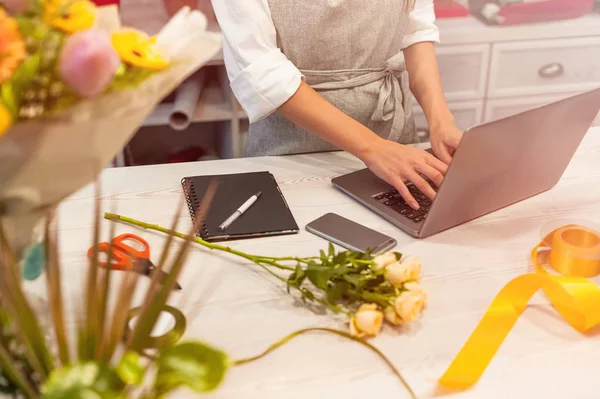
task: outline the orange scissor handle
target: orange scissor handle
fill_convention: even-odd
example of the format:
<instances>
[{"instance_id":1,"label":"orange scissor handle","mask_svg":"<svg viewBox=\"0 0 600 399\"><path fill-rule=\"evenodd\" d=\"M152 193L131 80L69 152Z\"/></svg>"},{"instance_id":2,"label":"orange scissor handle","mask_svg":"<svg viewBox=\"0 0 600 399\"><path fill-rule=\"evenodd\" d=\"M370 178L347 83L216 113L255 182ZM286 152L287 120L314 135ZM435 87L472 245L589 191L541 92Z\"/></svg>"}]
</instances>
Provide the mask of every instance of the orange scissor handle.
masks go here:
<instances>
[{"instance_id":1,"label":"orange scissor handle","mask_svg":"<svg viewBox=\"0 0 600 399\"><path fill-rule=\"evenodd\" d=\"M127 233L115 237L112 241L113 248L124 253L135 260L136 259L150 259L150 248L148 242L142 238L136 235Z\"/></svg>"},{"instance_id":2,"label":"orange scissor handle","mask_svg":"<svg viewBox=\"0 0 600 399\"><path fill-rule=\"evenodd\" d=\"M88 250L88 256L91 260L94 255L94 248L98 251L99 257L99 265L104 268L109 268L108 262L103 259L111 258L112 269L125 271L133 269L133 262L139 259L149 259L150 254L149 243L137 235L127 233L117 236L110 243L106 242L99 243L96 247L92 247Z\"/></svg>"},{"instance_id":3,"label":"orange scissor handle","mask_svg":"<svg viewBox=\"0 0 600 399\"><path fill-rule=\"evenodd\" d=\"M96 249L98 253L98 263L100 267L109 269L109 264L107 260L110 256L112 268L114 270L120 270L125 271L132 270L133 266L132 258L119 250L115 249L115 247L106 242L102 242L96 246L91 247L88 251L88 257L93 260L94 254L94 249Z\"/></svg>"}]
</instances>

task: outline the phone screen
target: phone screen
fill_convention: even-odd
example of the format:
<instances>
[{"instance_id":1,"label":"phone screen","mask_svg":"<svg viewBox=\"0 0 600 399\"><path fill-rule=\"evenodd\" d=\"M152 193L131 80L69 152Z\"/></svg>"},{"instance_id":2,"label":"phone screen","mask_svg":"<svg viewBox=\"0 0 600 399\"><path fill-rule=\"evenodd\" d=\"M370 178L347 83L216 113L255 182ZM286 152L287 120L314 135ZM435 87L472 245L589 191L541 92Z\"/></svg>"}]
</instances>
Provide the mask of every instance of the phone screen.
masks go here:
<instances>
[{"instance_id":1,"label":"phone screen","mask_svg":"<svg viewBox=\"0 0 600 399\"><path fill-rule=\"evenodd\" d=\"M396 243L395 239L348 219L333 213L329 213L306 225L307 231L347 249L362 252L370 251L375 254L387 251L395 247Z\"/></svg>"}]
</instances>

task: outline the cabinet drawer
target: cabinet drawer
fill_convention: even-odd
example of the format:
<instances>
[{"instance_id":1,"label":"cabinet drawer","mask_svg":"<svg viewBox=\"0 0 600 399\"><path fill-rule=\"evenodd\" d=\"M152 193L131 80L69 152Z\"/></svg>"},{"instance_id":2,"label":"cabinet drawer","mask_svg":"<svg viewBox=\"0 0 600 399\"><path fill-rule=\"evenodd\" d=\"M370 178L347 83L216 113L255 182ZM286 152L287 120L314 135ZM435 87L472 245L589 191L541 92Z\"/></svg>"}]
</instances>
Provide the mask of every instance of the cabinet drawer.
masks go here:
<instances>
[{"instance_id":1,"label":"cabinet drawer","mask_svg":"<svg viewBox=\"0 0 600 399\"><path fill-rule=\"evenodd\" d=\"M600 86L600 37L587 37L583 38L503 43L493 45L490 78L489 97L494 97L528 95L537 95L583 91Z\"/></svg>"},{"instance_id":2,"label":"cabinet drawer","mask_svg":"<svg viewBox=\"0 0 600 399\"><path fill-rule=\"evenodd\" d=\"M457 127L462 130L465 130L482 122L483 114L483 102L450 102L449 100L448 104L452 113L454 116ZM414 110L414 114L417 130L428 131L428 125L424 114L421 108L415 103Z\"/></svg>"},{"instance_id":3,"label":"cabinet drawer","mask_svg":"<svg viewBox=\"0 0 600 399\"><path fill-rule=\"evenodd\" d=\"M485 121L487 122L503 118L529 110L561 99L578 93L570 93L567 95L545 96L540 96L525 98L497 99L488 101L485 110ZM593 123L594 126L600 126L600 112Z\"/></svg>"},{"instance_id":4,"label":"cabinet drawer","mask_svg":"<svg viewBox=\"0 0 600 399\"><path fill-rule=\"evenodd\" d=\"M485 96L485 90L489 61L490 45L466 45L464 46L441 46L436 49L436 56L439 66L440 74L442 83L446 97L449 101L456 100L471 100L480 99Z\"/></svg>"}]
</instances>

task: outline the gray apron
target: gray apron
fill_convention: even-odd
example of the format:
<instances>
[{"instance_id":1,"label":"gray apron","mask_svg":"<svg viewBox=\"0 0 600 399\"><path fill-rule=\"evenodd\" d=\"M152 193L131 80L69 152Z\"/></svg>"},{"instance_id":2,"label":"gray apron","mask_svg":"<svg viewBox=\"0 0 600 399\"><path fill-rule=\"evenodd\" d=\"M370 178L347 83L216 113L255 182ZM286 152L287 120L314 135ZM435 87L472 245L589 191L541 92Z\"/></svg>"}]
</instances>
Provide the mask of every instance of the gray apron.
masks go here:
<instances>
[{"instance_id":1,"label":"gray apron","mask_svg":"<svg viewBox=\"0 0 600 399\"><path fill-rule=\"evenodd\" d=\"M404 0L269 0L270 10L277 33L278 46L287 57L303 74L307 83L332 104L382 137L405 144L417 142L418 138L412 113L412 98L401 45L407 20ZM250 125L246 146L246 156L280 155L332 151L338 148L305 131L276 112Z\"/></svg>"}]
</instances>

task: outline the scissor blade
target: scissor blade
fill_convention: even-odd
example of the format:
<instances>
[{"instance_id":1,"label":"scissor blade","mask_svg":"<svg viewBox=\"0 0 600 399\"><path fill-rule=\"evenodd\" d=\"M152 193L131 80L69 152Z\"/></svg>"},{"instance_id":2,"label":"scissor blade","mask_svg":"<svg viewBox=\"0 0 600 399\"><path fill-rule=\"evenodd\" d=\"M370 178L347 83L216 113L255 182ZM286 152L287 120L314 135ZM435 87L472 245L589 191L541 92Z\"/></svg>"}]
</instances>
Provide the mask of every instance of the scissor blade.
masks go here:
<instances>
[{"instance_id":1,"label":"scissor blade","mask_svg":"<svg viewBox=\"0 0 600 399\"><path fill-rule=\"evenodd\" d=\"M157 268L151 261L144 259L139 259L136 265L138 272L142 273L146 275L151 278L154 272L159 273L159 280L161 284L164 284L166 278L167 278L168 274L161 269ZM172 289L177 290L182 290L181 285L176 281Z\"/></svg>"},{"instance_id":2,"label":"scissor blade","mask_svg":"<svg viewBox=\"0 0 600 399\"><path fill-rule=\"evenodd\" d=\"M167 273L161 270L158 270L158 273L160 273L160 277L159 277L161 284L165 284L164 283L168 275ZM176 281L173 287L174 290L182 290L182 289L181 285L177 282Z\"/></svg>"}]
</instances>

